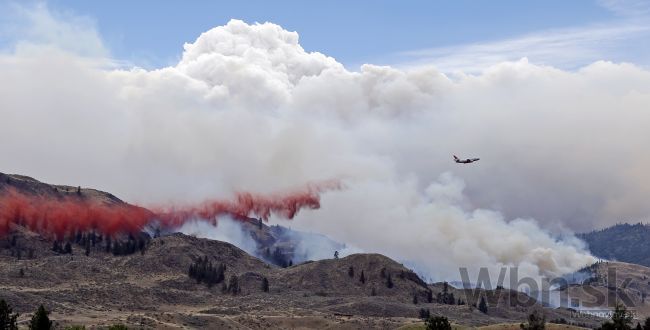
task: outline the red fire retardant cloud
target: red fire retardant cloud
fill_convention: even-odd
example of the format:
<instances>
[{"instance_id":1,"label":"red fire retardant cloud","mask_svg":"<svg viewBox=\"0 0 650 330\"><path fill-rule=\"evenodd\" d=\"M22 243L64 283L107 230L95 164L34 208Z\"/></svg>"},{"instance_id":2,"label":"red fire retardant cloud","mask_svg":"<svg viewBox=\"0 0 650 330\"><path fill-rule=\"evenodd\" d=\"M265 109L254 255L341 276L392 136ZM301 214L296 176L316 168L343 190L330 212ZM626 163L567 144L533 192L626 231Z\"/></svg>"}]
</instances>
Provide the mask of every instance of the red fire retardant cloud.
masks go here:
<instances>
[{"instance_id":1,"label":"red fire retardant cloud","mask_svg":"<svg viewBox=\"0 0 650 330\"><path fill-rule=\"evenodd\" d=\"M205 219L216 223L218 217L228 215L236 219L243 219L254 216L267 221L271 213L291 220L303 208L316 209L320 208L320 195L324 190L339 189L339 182L326 182L319 184L312 184L302 189L284 194L263 195L244 192L236 193L234 200L209 200L197 205L191 205L176 207L157 207L153 212L147 209L127 204L110 204L89 201L76 197L48 197L27 195L12 189L0 192L0 236L4 236L16 225L22 225L45 236L60 239L75 233L94 230L100 233L111 236L122 233L137 233L149 224L155 222L157 226L168 229L180 226L187 221L197 219Z\"/></svg>"}]
</instances>

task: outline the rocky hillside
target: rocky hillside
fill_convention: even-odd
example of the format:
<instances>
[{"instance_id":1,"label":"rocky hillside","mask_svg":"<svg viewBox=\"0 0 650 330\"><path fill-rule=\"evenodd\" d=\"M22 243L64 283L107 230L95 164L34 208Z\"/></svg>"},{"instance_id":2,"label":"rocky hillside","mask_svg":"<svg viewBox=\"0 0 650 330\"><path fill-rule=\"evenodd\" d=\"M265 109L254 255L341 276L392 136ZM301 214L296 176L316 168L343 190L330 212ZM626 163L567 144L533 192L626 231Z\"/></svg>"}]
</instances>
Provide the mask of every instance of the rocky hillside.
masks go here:
<instances>
[{"instance_id":1,"label":"rocky hillside","mask_svg":"<svg viewBox=\"0 0 650 330\"><path fill-rule=\"evenodd\" d=\"M576 310L601 312L613 307L617 303L622 303L629 309L633 310L638 319L642 320L650 316L650 302L648 298L650 294L650 268L635 264L605 261L596 263L584 269L583 273L589 276L581 283L573 284L560 288L560 293L566 298L572 309Z\"/></svg>"},{"instance_id":2,"label":"rocky hillside","mask_svg":"<svg viewBox=\"0 0 650 330\"><path fill-rule=\"evenodd\" d=\"M109 193L93 189L63 185L55 185L41 182L33 178L27 176L14 174L8 174L0 173L0 194L12 188L26 195L34 195L57 199L61 199L66 197L102 203L110 205L122 205L127 204L118 198Z\"/></svg>"},{"instance_id":3,"label":"rocky hillside","mask_svg":"<svg viewBox=\"0 0 650 330\"><path fill-rule=\"evenodd\" d=\"M21 319L24 323L35 305L44 304L60 324L104 325L119 322L137 326L173 328L185 325L193 328L218 327L228 324L233 328L263 328L270 324L301 320L313 325L349 324L351 328L393 328L406 324L420 322L417 318L421 309L429 310L432 314L445 315L458 324L475 325L493 324L524 320L531 306L512 306L507 296L522 294L509 291L489 303L489 313L484 315L469 303L461 305L441 302L436 299L444 290L442 284L428 285L402 265L384 256L376 254L355 254L343 258L308 262L284 268L274 266L252 256L228 243L177 234L151 239L144 250L125 255L106 252L105 243L98 243L87 252L86 248L73 242L71 254L52 251L52 242L21 228L15 228L10 237L4 238L4 248L0 249L0 296L24 314ZM189 267L204 259L216 267L224 267L224 278L210 286L189 276ZM548 316L566 318L576 323L585 322L559 310L547 309ZM462 299L464 291L448 287L447 291ZM17 248L32 251L30 255L17 256L13 251Z\"/></svg>"}]
</instances>

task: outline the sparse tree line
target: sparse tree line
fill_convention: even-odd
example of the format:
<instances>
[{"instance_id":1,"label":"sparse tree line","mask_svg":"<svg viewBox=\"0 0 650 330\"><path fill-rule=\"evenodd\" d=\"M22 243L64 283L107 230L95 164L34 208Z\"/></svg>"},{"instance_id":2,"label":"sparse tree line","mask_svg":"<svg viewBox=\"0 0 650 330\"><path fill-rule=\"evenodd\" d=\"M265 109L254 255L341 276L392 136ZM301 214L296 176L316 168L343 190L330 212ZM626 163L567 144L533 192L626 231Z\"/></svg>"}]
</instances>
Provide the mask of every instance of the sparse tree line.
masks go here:
<instances>
[{"instance_id":1,"label":"sparse tree line","mask_svg":"<svg viewBox=\"0 0 650 330\"><path fill-rule=\"evenodd\" d=\"M196 259L189 267L188 273L189 277L195 279L199 283L205 283L210 288L216 284L223 283L221 292L236 295L240 293L241 289L238 276L232 274L227 282L226 279L226 265L222 263L215 265L209 260L207 256ZM264 292L269 292L269 282L266 277L262 277L261 286L261 290Z\"/></svg>"},{"instance_id":2,"label":"sparse tree line","mask_svg":"<svg viewBox=\"0 0 650 330\"><path fill-rule=\"evenodd\" d=\"M107 253L111 253L115 256L121 256L130 255L138 252L144 254L150 239L140 234L137 238L130 234L129 234L126 240L115 240L108 236L99 235L93 232L87 233L77 232L73 237L73 239L69 240L64 244L58 240L53 241L52 251L61 254L73 254L72 243L76 244L84 249L84 255L89 256L92 250L103 250Z\"/></svg>"},{"instance_id":3,"label":"sparse tree line","mask_svg":"<svg viewBox=\"0 0 650 330\"><path fill-rule=\"evenodd\" d=\"M139 252L143 255L149 243L150 239L147 234L141 234L136 236L129 234L126 239L116 240L107 235L102 235L98 234L93 231L85 233L78 231L66 239L53 241L51 250L59 254L73 254L75 245L79 246L83 250L85 255L89 256L92 251L104 251L107 253L111 253L116 256L130 255ZM8 237L6 242L2 243L5 248L10 250L11 256L20 259L24 258L31 259L35 258L35 252L34 248L26 248L21 246L18 236L14 234Z\"/></svg>"},{"instance_id":4,"label":"sparse tree line","mask_svg":"<svg viewBox=\"0 0 650 330\"><path fill-rule=\"evenodd\" d=\"M10 250L10 256L18 259L19 260L24 259L22 258L33 259L35 256L35 252L33 248L24 248L19 244L17 235L12 235L7 237L7 241L2 244L4 248Z\"/></svg>"},{"instance_id":5,"label":"sparse tree line","mask_svg":"<svg viewBox=\"0 0 650 330\"><path fill-rule=\"evenodd\" d=\"M0 299L0 330L18 330L18 324L17 320L20 314L14 312L12 307L3 299ZM49 330L54 329L53 323L49 318L50 311L49 311L41 304L36 311L32 315L31 319L27 325L30 330ZM128 330L127 326L120 324L108 326L108 330ZM74 325L63 328L65 330L85 330L84 326Z\"/></svg>"},{"instance_id":6,"label":"sparse tree line","mask_svg":"<svg viewBox=\"0 0 650 330\"><path fill-rule=\"evenodd\" d=\"M388 289L392 289L395 285L393 279L393 275L384 267L382 267L379 273L379 277L383 283ZM356 274L354 266L349 266L347 274L349 278L353 279L358 278L358 281L363 285L366 283L367 279L365 272L362 268L361 273ZM398 276L400 279L407 280L413 280L413 274L419 280L415 283L425 283L414 273L401 270ZM431 290L426 289L426 301L429 303L433 302L433 295ZM413 303L418 305L419 299L419 293L415 292L413 295ZM377 289L373 286L370 293L371 296L377 296ZM337 255L335 253L335 258Z\"/></svg>"},{"instance_id":7,"label":"sparse tree line","mask_svg":"<svg viewBox=\"0 0 650 330\"><path fill-rule=\"evenodd\" d=\"M440 304L457 305L464 305L466 304L464 300L463 301L460 297L458 298L454 297L454 294L449 292L449 285L447 282L443 282L443 291L436 294L436 302Z\"/></svg>"}]
</instances>

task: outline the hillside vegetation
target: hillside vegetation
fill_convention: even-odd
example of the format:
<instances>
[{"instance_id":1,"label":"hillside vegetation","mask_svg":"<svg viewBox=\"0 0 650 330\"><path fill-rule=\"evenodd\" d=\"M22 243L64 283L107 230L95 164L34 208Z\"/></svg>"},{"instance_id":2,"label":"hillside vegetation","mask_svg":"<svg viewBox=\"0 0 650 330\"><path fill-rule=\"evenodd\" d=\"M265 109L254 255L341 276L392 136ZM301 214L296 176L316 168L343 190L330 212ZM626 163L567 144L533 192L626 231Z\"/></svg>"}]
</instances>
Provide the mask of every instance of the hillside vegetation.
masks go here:
<instances>
[{"instance_id":1,"label":"hillside vegetation","mask_svg":"<svg viewBox=\"0 0 650 330\"><path fill-rule=\"evenodd\" d=\"M650 267L650 226L641 223L633 224L618 224L604 229L578 235L588 244L589 249L594 256L605 259L637 264Z\"/></svg>"}]
</instances>

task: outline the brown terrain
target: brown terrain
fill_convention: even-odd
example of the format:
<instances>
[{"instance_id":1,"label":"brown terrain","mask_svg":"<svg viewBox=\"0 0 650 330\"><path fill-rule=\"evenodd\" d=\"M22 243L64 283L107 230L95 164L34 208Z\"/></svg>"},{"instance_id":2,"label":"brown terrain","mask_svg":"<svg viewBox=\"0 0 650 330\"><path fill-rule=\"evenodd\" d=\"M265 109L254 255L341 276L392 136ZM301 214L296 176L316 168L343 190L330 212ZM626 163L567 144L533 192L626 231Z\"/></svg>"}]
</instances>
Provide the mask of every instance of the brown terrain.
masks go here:
<instances>
[{"instance_id":1,"label":"brown terrain","mask_svg":"<svg viewBox=\"0 0 650 330\"><path fill-rule=\"evenodd\" d=\"M421 309L429 310L432 315L446 315L458 328L487 326L491 329L518 328L532 309L543 308L547 320L564 319L571 324L590 327L598 325L603 319L577 313L573 309L518 305L512 301L526 301L529 297L519 292L503 289L487 292L489 309L487 314L480 312L467 297L464 290L440 283L426 284L413 272L394 260L379 254L355 254L343 258L304 262L284 268L263 261L228 243L174 233L152 238L144 233L114 237L112 244L144 241L142 248L117 255L106 247L109 239L93 232L91 245L89 233L79 233L66 238L72 248L72 254L53 251L54 241L18 225L13 225L10 232L0 239L0 296L21 313L20 320L23 327L33 311L41 304L49 310L58 327L77 324L91 328L120 323L135 328L162 328L253 329L272 328L295 329L370 329L421 328L423 323L418 317ZM76 187L48 185L28 177L0 174L0 193L9 187L31 194L60 196L61 192L103 203L121 205L125 204L113 195L92 189L82 189L79 195ZM198 261L206 260L214 266L225 265L225 279L211 286L199 282L188 275L189 268ZM650 287L647 277L650 270L641 266L621 264L627 275L634 275L635 280L625 288L641 298ZM247 225L258 241L277 243L270 228L251 220ZM436 298L444 292L446 286L447 293L466 302L462 305L439 303ZM268 280L268 293L263 290L263 280ZM566 325L554 325L554 329L572 328ZM571 286L565 289L579 291L577 286Z\"/></svg>"}]
</instances>

